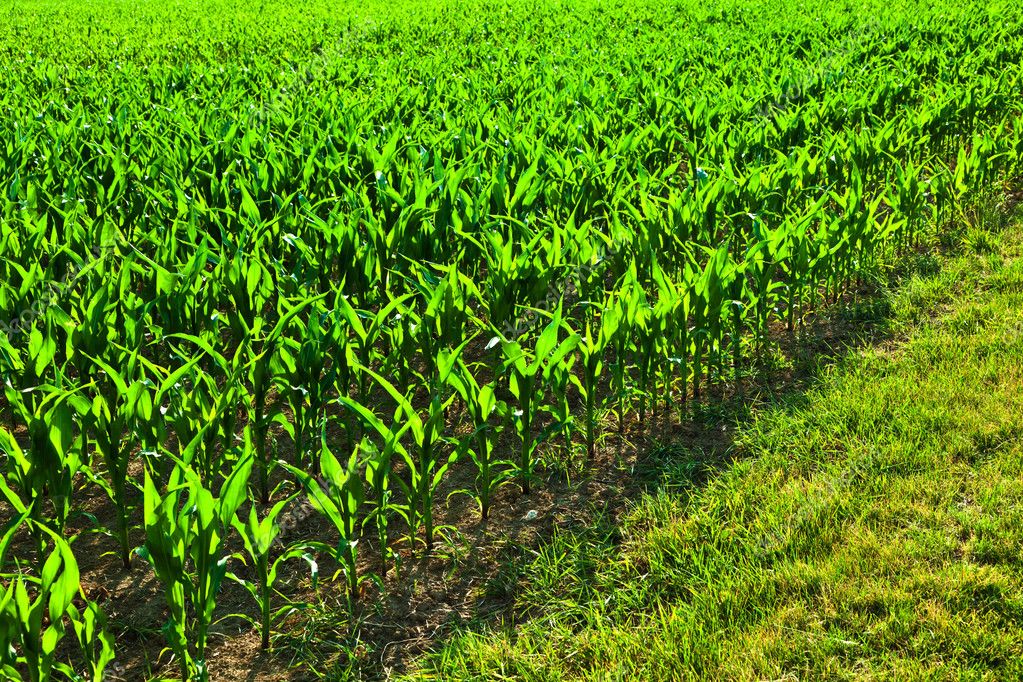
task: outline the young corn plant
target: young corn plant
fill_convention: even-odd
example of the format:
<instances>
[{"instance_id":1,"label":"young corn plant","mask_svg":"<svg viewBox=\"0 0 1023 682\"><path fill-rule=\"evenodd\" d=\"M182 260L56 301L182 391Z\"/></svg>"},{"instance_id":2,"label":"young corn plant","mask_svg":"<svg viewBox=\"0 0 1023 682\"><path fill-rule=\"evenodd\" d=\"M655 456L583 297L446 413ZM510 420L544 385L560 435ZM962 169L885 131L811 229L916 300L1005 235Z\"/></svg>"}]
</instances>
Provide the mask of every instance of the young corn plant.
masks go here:
<instances>
[{"instance_id":1,"label":"young corn plant","mask_svg":"<svg viewBox=\"0 0 1023 682\"><path fill-rule=\"evenodd\" d=\"M601 314L599 331L594 336L591 324L587 323L585 331L580 337L577 347L581 362L582 378L575 374L570 375L571 381L579 391L585 406L585 440L587 459L591 462L595 454L597 435L597 413L604 407L598 396L600 380L604 369L604 356L617 334L621 320L621 310L610 306Z\"/></svg>"},{"instance_id":2,"label":"young corn plant","mask_svg":"<svg viewBox=\"0 0 1023 682\"><path fill-rule=\"evenodd\" d=\"M688 336L686 327L687 313L687 298L685 288L675 281L659 264L655 263L652 272L652 278L656 287L657 295L656 308L660 317L664 338L660 346L661 351L660 364L662 411L663 418L670 423L671 417L671 401L675 387L676 371L680 370L683 382L682 390L683 404L685 399L688 365L686 354L686 343Z\"/></svg>"},{"instance_id":3,"label":"young corn plant","mask_svg":"<svg viewBox=\"0 0 1023 682\"><path fill-rule=\"evenodd\" d=\"M252 563L256 579L243 579L231 572L226 575L242 585L251 595L260 609L260 619L258 623L243 614L238 614L260 630L261 638L261 649L269 650L272 622L292 609L289 605L274 611L272 601L280 567L289 559L302 558L309 562L315 583L317 575L317 565L303 547L294 547L286 549L271 561L271 551L277 545L281 530L279 520L282 513L297 495L292 495L279 501L260 519L254 505L249 508L249 515L244 523L239 517L232 518L232 524L242 540L246 554Z\"/></svg>"},{"instance_id":4,"label":"young corn plant","mask_svg":"<svg viewBox=\"0 0 1023 682\"><path fill-rule=\"evenodd\" d=\"M294 464L300 467L306 464L307 444L313 441L314 427L321 422L326 392L333 381L324 371L333 350L329 342L330 336L323 328L319 315L314 311L303 330L300 340L286 339L280 347L278 358L282 370L277 373L281 388L294 419L290 422L281 415L278 420L291 438L294 445Z\"/></svg>"},{"instance_id":5,"label":"young corn plant","mask_svg":"<svg viewBox=\"0 0 1023 682\"><path fill-rule=\"evenodd\" d=\"M113 660L114 652L102 612L95 603L85 600L81 592L79 568L71 547L58 533L41 524L37 531L45 537L49 552L37 575L19 572L7 577L7 586L0 584L0 672L4 672L8 679L25 679L19 669L26 672L30 682L49 682L59 674L63 679L103 681L105 668ZM81 676L68 664L58 659L58 645L65 636L68 621L72 626L80 645L87 672ZM0 543L0 566L17 525L11 525ZM33 524L24 508L17 521ZM84 611L74 604L76 599L84 603Z\"/></svg>"},{"instance_id":6,"label":"young corn plant","mask_svg":"<svg viewBox=\"0 0 1023 682\"><path fill-rule=\"evenodd\" d=\"M695 282L694 292L695 298L694 313L695 329L692 335L694 346L693 371L693 396L699 398L705 365L708 378L710 377L714 350L720 351L726 314L726 285L732 273L727 242L716 249L704 248L708 256L708 261Z\"/></svg>"},{"instance_id":7,"label":"young corn plant","mask_svg":"<svg viewBox=\"0 0 1023 682\"><path fill-rule=\"evenodd\" d=\"M609 342L613 357L610 380L612 399L617 403L618 431L620 439L624 442L625 428L625 416L628 409L631 377L629 371L629 360L633 352L633 332L639 312L638 308L642 297L635 295L635 286L618 290L605 305L603 315L613 315L617 331L610 337Z\"/></svg>"},{"instance_id":8,"label":"young corn plant","mask_svg":"<svg viewBox=\"0 0 1023 682\"><path fill-rule=\"evenodd\" d=\"M507 405L497 399L496 393L497 385L496 381L481 386L470 369L460 359L457 372L451 374L449 380L464 402L473 422L473 431L465 437L459 448L459 452L468 452L477 470L476 485L472 494L479 507L482 521L488 520L493 495L497 488L507 481L509 472L495 456L496 439L501 427L493 423L492 416L502 417L507 412Z\"/></svg>"},{"instance_id":9,"label":"young corn plant","mask_svg":"<svg viewBox=\"0 0 1023 682\"><path fill-rule=\"evenodd\" d=\"M302 486L312 507L330 521L339 535L338 545L332 548L318 541L304 543L306 548L330 552L341 567L337 573L344 573L349 609L354 610L358 601L361 580L358 571L359 518L364 499L363 481L360 472L359 450L355 449L343 465L328 447L324 423L321 433L320 464L320 478L284 462L280 463L293 474Z\"/></svg>"},{"instance_id":10,"label":"young corn plant","mask_svg":"<svg viewBox=\"0 0 1023 682\"><path fill-rule=\"evenodd\" d=\"M188 462L210 486L216 481L223 466L226 454L234 445L235 435L233 429L236 405L245 400L245 388L240 379L244 368L235 366L226 381L219 384L213 376L194 366L187 376L179 376L180 382L167 391L170 403L165 409L161 406L179 442L180 457Z\"/></svg>"},{"instance_id":11,"label":"young corn plant","mask_svg":"<svg viewBox=\"0 0 1023 682\"><path fill-rule=\"evenodd\" d=\"M367 372L394 401L405 423L401 426L388 427L366 407L346 397L339 400L358 414L366 424L377 432L385 443L393 444L394 452L400 456L408 468L409 481L402 481L408 502L406 513L413 544L420 528L423 528L426 553L432 552L435 533L433 507L436 490L457 453L453 453L445 459L441 452L446 441L444 435L444 419L446 410L454 398L450 385L450 378L457 368L457 360L467 341L453 351L441 350L433 360L434 368L431 373L434 378L428 385L428 403L422 413L414 406L412 393L403 394L387 379L367 368L360 369ZM400 444L400 435L410 434L413 444L411 450Z\"/></svg>"},{"instance_id":12,"label":"young corn plant","mask_svg":"<svg viewBox=\"0 0 1023 682\"><path fill-rule=\"evenodd\" d=\"M390 485L393 457L404 431L396 427L388 430L382 423L373 429L385 439L381 448L368 438L364 438L358 445L365 454L365 477L371 496L370 510L363 521L363 527L372 523L376 531L380 560L380 578L386 576L391 559L397 560L398 556L389 545L389 520L394 511L393 492ZM394 425L402 421L400 407L395 414Z\"/></svg>"},{"instance_id":13,"label":"young corn plant","mask_svg":"<svg viewBox=\"0 0 1023 682\"><path fill-rule=\"evenodd\" d=\"M281 380L278 376L281 366L278 356L291 322L303 310L323 298L319 296L306 298L287 309L274 326L267 333L261 333L266 326L262 317L258 318L254 329L250 330L249 343L252 348L246 367L251 399L248 407L249 419L254 428L253 436L258 479L258 488L261 504L267 504L270 498L269 479L273 462L267 451L267 442L270 428L277 414L277 409L268 408L267 402L271 387Z\"/></svg>"},{"instance_id":14,"label":"young corn plant","mask_svg":"<svg viewBox=\"0 0 1023 682\"><path fill-rule=\"evenodd\" d=\"M144 486L144 522L146 539L140 553L151 565L164 587L170 618L163 631L178 662L182 680L208 680L209 674L206 652L218 594L230 556L226 550L228 535L238 509L246 498L248 480L253 464L252 452L248 452L234 466L217 495L205 485L202 476L187 462L172 457L176 463L162 494L154 482L152 472L146 468ZM200 432L186 450L197 448L204 434Z\"/></svg>"},{"instance_id":15,"label":"young corn plant","mask_svg":"<svg viewBox=\"0 0 1023 682\"><path fill-rule=\"evenodd\" d=\"M410 293L402 296L396 296L376 312L371 312L356 310L345 296L339 295L336 304L336 314L347 323L347 326L337 325L346 333L350 331L355 336L354 353L357 364L363 367L371 367L378 350L378 345L387 332L389 323L393 316L404 310L404 304L413 297ZM364 403L368 400L369 376L363 373L357 373L357 400ZM347 381L339 393L347 395L348 391Z\"/></svg>"},{"instance_id":16,"label":"young corn plant","mask_svg":"<svg viewBox=\"0 0 1023 682\"><path fill-rule=\"evenodd\" d=\"M107 679L106 668L115 658L114 642L107 629L106 615L97 603L85 599L83 594L84 608L80 608L73 603L68 609L68 617L79 645L86 675L80 676L93 682L102 682Z\"/></svg>"},{"instance_id":17,"label":"young corn plant","mask_svg":"<svg viewBox=\"0 0 1023 682\"><path fill-rule=\"evenodd\" d=\"M41 399L32 396L27 400L22 400L24 394L8 389L7 400L20 415L26 428L29 440L29 449L24 451L12 433L0 426L0 451L6 455L7 479L15 487L20 506L30 511L30 529L35 539L40 568L45 558L45 526L61 532L70 513L76 477L83 470L82 439L75 425L75 408L80 413L88 411L88 403L74 392L47 390ZM5 494L9 497L16 493L5 485Z\"/></svg>"},{"instance_id":18,"label":"young corn plant","mask_svg":"<svg viewBox=\"0 0 1023 682\"><path fill-rule=\"evenodd\" d=\"M539 434L534 431L544 407L543 400L546 386L555 373L567 371L564 361L580 342L580 336L575 332L559 343L559 335L564 322L560 305L551 319L540 334L532 351L528 350L516 341L505 340L501 343L505 358L504 368L509 390L516 402L511 416L519 441L519 455L516 463L515 472L523 495L529 495L536 464L535 455L538 447L553 429L549 428Z\"/></svg>"},{"instance_id":19,"label":"young corn plant","mask_svg":"<svg viewBox=\"0 0 1023 682\"><path fill-rule=\"evenodd\" d=\"M639 303L634 331L636 336L633 356L634 364L637 368L637 390L639 401L638 414L640 425L644 426L646 422L648 403L652 403L656 407L654 384L656 380L657 363L665 338L666 317L664 309L656 303L652 305L648 303L645 294Z\"/></svg>"},{"instance_id":20,"label":"young corn plant","mask_svg":"<svg viewBox=\"0 0 1023 682\"><path fill-rule=\"evenodd\" d=\"M106 380L94 397L87 418L94 443L102 458L105 468L105 476L91 475L114 505L117 516L117 525L115 532L119 547L122 566L126 570L130 567L129 520L130 509L128 493L134 483L129 479L128 470L134 443L135 425L138 414L151 415L153 407L152 396L144 381L131 378L137 364L137 354L133 354L125 365L124 374L96 357L92 361L106 374Z\"/></svg>"}]
</instances>

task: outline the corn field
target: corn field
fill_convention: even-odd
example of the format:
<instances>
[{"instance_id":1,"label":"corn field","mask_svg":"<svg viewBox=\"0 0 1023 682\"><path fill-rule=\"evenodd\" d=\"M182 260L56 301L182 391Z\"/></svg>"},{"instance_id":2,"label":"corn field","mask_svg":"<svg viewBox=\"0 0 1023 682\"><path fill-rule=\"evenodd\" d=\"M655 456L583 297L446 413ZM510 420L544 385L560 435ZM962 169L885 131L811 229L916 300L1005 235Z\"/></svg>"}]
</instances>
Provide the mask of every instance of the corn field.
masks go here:
<instances>
[{"instance_id":1,"label":"corn field","mask_svg":"<svg viewBox=\"0 0 1023 682\"><path fill-rule=\"evenodd\" d=\"M277 580L287 562L359 614L367 588L434 550L444 529L437 519L456 472L484 524L504 493L534 495L552 465L585 477L618 440L734 390L770 355L779 335L796 334L813 313L840 302L872 270L970 223L972 206L1019 172L1023 155L1023 11L1014 3L822 2L592 0L475 2L284 3L14 0L0 35L0 379L0 669L9 680L102 679L124 650L102 607L81 588L78 546L89 536L125 570L155 575L165 601L165 675L202 681L217 673L208 655L225 585L239 582L252 598L249 624L267 649L293 609ZM280 520L302 504L330 527L322 537L284 537Z\"/></svg>"}]
</instances>

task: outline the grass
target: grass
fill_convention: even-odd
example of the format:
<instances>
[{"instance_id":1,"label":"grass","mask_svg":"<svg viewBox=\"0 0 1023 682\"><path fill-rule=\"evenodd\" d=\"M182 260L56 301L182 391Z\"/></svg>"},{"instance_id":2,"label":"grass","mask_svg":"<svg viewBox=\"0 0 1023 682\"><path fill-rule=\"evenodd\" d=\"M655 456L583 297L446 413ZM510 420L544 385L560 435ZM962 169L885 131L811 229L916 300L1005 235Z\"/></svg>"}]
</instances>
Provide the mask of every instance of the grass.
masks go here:
<instances>
[{"instance_id":1,"label":"grass","mask_svg":"<svg viewBox=\"0 0 1023 682\"><path fill-rule=\"evenodd\" d=\"M1023 266L1023 229L965 229L952 250L906 262L871 311L884 311L885 341L856 348L820 372L810 389L762 401L739 417L721 415L722 426L733 433L727 466L693 478L701 452L673 445L663 453L663 478L614 523L559 533L518 571L515 591L517 622L477 624L443 643L410 676L415 679L630 680L684 679L1023 679Z\"/></svg>"}]
</instances>

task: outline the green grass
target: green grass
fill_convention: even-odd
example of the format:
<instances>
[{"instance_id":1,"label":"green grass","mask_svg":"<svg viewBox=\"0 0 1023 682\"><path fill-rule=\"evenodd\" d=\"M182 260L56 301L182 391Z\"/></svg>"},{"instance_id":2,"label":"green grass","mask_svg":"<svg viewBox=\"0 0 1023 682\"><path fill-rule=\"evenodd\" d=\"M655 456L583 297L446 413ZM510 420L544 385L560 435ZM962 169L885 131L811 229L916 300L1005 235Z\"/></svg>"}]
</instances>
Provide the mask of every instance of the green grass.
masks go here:
<instances>
[{"instance_id":1,"label":"green grass","mask_svg":"<svg viewBox=\"0 0 1023 682\"><path fill-rule=\"evenodd\" d=\"M889 340L855 349L822 372L809 392L791 393L754 409L738 422L728 468L710 474L702 488L687 484L696 452L676 447L666 459L664 482L639 499L615 526L560 534L521 570L515 601L521 622L466 631L439 647L412 676L417 679L632 680L670 679L1023 679L1023 230L1012 228L1001 232L967 231L955 252L908 263L881 299L890 313L882 322Z\"/></svg>"}]
</instances>

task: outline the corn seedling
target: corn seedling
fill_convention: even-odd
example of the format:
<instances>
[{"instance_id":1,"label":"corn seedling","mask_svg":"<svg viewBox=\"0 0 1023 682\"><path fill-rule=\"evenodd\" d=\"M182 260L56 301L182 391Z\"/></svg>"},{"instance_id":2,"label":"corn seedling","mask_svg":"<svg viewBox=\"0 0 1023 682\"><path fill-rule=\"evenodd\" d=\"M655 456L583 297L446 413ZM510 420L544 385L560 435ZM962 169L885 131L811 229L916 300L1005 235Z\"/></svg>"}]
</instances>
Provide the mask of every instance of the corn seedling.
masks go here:
<instances>
[{"instance_id":1,"label":"corn seedling","mask_svg":"<svg viewBox=\"0 0 1023 682\"><path fill-rule=\"evenodd\" d=\"M216 496L204 483L201 476L187 461L177 460L163 492L159 490L149 469L145 472L144 495L144 520L146 539L140 554L151 564L165 591L170 618L164 629L170 647L178 660L182 679L206 680L209 676L206 654L208 639L220 586L226 574L229 557L225 545L237 511L246 497L248 480L253 464L253 457L249 454L237 462ZM188 449L195 449L204 435L201 431Z\"/></svg>"}]
</instances>

